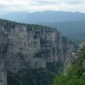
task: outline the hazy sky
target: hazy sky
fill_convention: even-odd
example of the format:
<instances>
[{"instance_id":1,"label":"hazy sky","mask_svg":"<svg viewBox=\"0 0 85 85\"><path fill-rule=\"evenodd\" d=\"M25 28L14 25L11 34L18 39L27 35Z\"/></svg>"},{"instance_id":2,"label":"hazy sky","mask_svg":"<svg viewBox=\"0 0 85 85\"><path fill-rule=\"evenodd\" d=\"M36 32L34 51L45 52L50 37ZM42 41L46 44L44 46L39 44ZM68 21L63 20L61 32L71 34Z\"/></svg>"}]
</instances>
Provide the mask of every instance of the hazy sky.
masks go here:
<instances>
[{"instance_id":1,"label":"hazy sky","mask_svg":"<svg viewBox=\"0 0 85 85\"><path fill-rule=\"evenodd\" d=\"M66 11L79 12L85 12L85 0L0 0L0 12L13 11L25 11L32 12L36 11L51 10Z\"/></svg>"}]
</instances>

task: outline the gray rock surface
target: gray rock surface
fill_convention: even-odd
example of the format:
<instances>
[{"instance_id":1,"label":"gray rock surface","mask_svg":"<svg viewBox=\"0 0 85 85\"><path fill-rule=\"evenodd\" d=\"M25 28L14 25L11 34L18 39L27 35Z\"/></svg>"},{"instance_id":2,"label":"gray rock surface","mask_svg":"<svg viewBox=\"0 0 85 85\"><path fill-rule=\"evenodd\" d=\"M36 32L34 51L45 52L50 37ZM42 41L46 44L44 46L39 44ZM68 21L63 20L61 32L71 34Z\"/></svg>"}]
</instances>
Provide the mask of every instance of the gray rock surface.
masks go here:
<instances>
[{"instance_id":1,"label":"gray rock surface","mask_svg":"<svg viewBox=\"0 0 85 85\"><path fill-rule=\"evenodd\" d=\"M67 61L70 62L72 57L71 53L76 51L76 45L71 41L62 36L57 30L49 27L38 25L23 24L9 21L4 20L0 20L0 51L0 55L1 53L4 61L5 67L7 72L17 73L22 70L25 69L37 69L42 68L48 70L48 67L50 67L50 65L55 65L55 66L52 66L53 70L54 68L55 70L56 66L55 62L56 63L61 63L63 68ZM62 67L58 67L57 69L59 69ZM55 72L57 72L56 69Z\"/></svg>"},{"instance_id":2,"label":"gray rock surface","mask_svg":"<svg viewBox=\"0 0 85 85\"><path fill-rule=\"evenodd\" d=\"M6 71L4 67L4 63L2 59L0 59L0 85L7 85L7 75Z\"/></svg>"}]
</instances>

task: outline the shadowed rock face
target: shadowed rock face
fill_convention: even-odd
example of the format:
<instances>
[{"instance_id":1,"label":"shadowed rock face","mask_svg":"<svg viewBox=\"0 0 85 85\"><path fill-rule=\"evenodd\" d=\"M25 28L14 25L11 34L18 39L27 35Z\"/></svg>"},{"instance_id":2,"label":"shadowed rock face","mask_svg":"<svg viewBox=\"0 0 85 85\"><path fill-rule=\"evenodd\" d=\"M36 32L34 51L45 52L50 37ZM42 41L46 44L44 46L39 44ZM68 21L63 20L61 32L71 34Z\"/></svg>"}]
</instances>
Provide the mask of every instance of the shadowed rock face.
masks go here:
<instances>
[{"instance_id":1,"label":"shadowed rock face","mask_svg":"<svg viewBox=\"0 0 85 85\"><path fill-rule=\"evenodd\" d=\"M7 85L7 76L6 71L4 67L4 63L2 59L0 57L0 85Z\"/></svg>"},{"instance_id":2,"label":"shadowed rock face","mask_svg":"<svg viewBox=\"0 0 85 85\"><path fill-rule=\"evenodd\" d=\"M0 20L0 51L3 57L5 65L5 67L8 73L10 73L10 72L15 74L19 74L21 71L29 69L45 69L43 70L48 71L54 74L58 72L63 67L65 62L70 61L71 57L71 53L75 51L76 49L76 47L73 42L67 39L60 34L57 30L44 26L22 24L9 21L4 20ZM21 75L23 76L24 75L24 71ZM37 80L33 79L33 82ZM37 82L36 84L38 85ZM48 82L47 84L49 84ZM33 83L32 85L34 85ZM40 83L39 85L41 85Z\"/></svg>"}]
</instances>

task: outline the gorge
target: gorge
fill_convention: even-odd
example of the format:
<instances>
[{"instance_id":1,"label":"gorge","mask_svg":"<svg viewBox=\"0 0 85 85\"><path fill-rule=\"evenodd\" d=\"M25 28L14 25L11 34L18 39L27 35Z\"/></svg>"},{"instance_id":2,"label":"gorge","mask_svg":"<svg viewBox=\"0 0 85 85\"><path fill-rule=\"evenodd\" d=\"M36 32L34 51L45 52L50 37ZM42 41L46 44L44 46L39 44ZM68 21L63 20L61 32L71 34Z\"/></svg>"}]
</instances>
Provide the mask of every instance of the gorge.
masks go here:
<instances>
[{"instance_id":1,"label":"gorge","mask_svg":"<svg viewBox=\"0 0 85 85\"><path fill-rule=\"evenodd\" d=\"M72 62L73 58L72 53L76 51L77 47L75 43L74 43L70 40L66 38L59 32L55 29L50 27L40 25L28 24L19 23L11 21L4 20L0 20L0 65L3 65L3 69L4 67L5 71L3 71L3 72L5 76L1 79L0 80L0 84L2 81L2 79L4 78L4 80L5 84L4 83L0 85L34 85L51 85L52 81L52 80L56 74L57 75L63 69L66 64ZM1 70L2 66L0 66L0 74L1 76L2 75L2 71ZM6 83L6 79L7 80L7 84ZM0 76L0 79L2 77ZM5 77L7 76L7 78Z\"/></svg>"}]
</instances>

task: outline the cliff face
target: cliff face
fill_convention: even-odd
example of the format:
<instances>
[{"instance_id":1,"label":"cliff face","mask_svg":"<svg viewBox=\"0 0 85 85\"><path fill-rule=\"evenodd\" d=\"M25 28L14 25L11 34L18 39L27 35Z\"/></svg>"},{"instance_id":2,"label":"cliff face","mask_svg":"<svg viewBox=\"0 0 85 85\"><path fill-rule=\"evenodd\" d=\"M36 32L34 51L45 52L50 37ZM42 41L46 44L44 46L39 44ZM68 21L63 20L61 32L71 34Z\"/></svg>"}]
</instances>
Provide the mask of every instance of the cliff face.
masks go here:
<instances>
[{"instance_id":1,"label":"cliff face","mask_svg":"<svg viewBox=\"0 0 85 85\"><path fill-rule=\"evenodd\" d=\"M5 64L5 67L8 73L12 73L17 74L24 70L25 72L28 69L45 69L43 70L48 71L54 74L55 73L56 73L64 66L65 62L70 61L71 57L71 53L75 51L76 49L76 47L73 42L67 39L60 34L57 30L44 26L22 24L9 21L1 20L0 21L0 51L2 54L3 59ZM34 78L33 81L33 82L35 81L37 85L39 85L38 84ZM23 77L24 73L24 71L22 74ZM48 81L47 84L49 84ZM41 84L43 85L43 83ZM31 84L33 85L35 84Z\"/></svg>"},{"instance_id":2,"label":"cliff face","mask_svg":"<svg viewBox=\"0 0 85 85\"><path fill-rule=\"evenodd\" d=\"M0 85L7 85L7 76L6 71L4 67L4 63L2 59L0 59Z\"/></svg>"}]
</instances>

